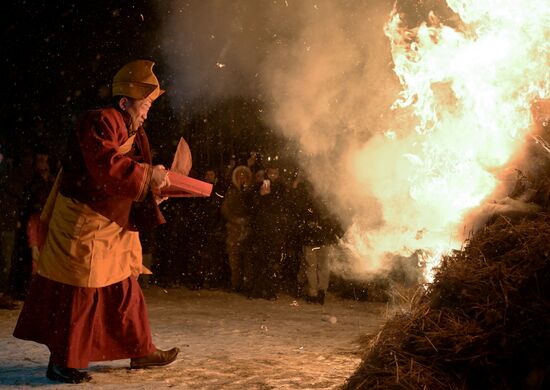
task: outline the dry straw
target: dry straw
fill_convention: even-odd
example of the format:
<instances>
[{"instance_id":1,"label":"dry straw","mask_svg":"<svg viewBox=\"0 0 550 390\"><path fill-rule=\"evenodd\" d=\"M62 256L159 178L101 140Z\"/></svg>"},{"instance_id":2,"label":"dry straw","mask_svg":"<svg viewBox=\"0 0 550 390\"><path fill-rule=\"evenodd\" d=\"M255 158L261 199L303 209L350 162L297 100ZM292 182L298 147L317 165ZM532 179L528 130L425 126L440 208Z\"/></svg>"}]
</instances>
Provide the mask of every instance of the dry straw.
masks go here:
<instances>
[{"instance_id":1,"label":"dry straw","mask_svg":"<svg viewBox=\"0 0 550 390\"><path fill-rule=\"evenodd\" d=\"M533 219L514 221L504 217L499 217L467 241L464 248L443 259L433 284L423 293L413 298L410 309L391 318L367 348L361 365L345 385L345 389L540 389L550 387L550 216L540 215Z\"/></svg>"}]
</instances>

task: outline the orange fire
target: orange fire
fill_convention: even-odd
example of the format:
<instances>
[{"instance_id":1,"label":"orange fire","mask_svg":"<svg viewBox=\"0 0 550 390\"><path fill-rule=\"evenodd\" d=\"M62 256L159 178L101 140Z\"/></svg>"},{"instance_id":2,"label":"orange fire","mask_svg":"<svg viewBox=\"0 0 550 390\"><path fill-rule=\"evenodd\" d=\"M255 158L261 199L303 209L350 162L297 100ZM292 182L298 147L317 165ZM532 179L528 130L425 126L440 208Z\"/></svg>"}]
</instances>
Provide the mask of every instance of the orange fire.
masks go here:
<instances>
[{"instance_id":1,"label":"orange fire","mask_svg":"<svg viewBox=\"0 0 550 390\"><path fill-rule=\"evenodd\" d=\"M357 273L375 269L387 254L409 255L418 252L426 267L425 277L430 282L433 267L437 266L441 255L460 246L464 238L463 223L465 215L489 197L498 184L497 175L522 145L531 125L530 105L536 98L548 98L550 94L550 7L547 2L538 0L447 0L448 6L461 20L460 27L445 25L432 14L430 20L414 28L406 28L395 8L384 29L391 45L394 69L403 89L392 107L398 115L409 114L410 122L382 132L370 140L351 162L358 183L364 183L380 203L385 224L375 231L362 225L357 220L347 235L348 243L358 257L365 259Z\"/></svg>"}]
</instances>

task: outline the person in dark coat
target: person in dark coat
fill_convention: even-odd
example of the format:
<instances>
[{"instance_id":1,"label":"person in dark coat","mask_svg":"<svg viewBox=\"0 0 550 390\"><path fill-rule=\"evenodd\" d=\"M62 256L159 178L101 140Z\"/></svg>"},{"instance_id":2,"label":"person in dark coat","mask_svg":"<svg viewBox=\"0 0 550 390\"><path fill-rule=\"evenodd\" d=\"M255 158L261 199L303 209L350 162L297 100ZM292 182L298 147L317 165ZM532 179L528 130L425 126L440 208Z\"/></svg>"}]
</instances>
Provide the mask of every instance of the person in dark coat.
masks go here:
<instances>
[{"instance_id":1,"label":"person in dark coat","mask_svg":"<svg viewBox=\"0 0 550 390\"><path fill-rule=\"evenodd\" d=\"M248 293L249 297L253 298L276 299L281 287L282 275L285 259L285 241L287 237L288 227L287 222L288 206L287 199L288 194L280 179L279 168L274 165L266 167L266 179L254 190L251 203L251 214L250 259L247 263L251 269L251 276L250 289Z\"/></svg>"},{"instance_id":2,"label":"person in dark coat","mask_svg":"<svg viewBox=\"0 0 550 390\"><path fill-rule=\"evenodd\" d=\"M193 264L192 276L194 288L211 288L222 287L226 280L225 276L230 272L226 269L224 245L225 241L225 229L224 222L221 212L221 206L224 199L224 190L216 172L215 168L207 168L203 176L204 181L213 185L213 188L210 196L205 198L196 198L194 204L194 224L196 228L197 253L194 254L197 261Z\"/></svg>"},{"instance_id":3,"label":"person in dark coat","mask_svg":"<svg viewBox=\"0 0 550 390\"><path fill-rule=\"evenodd\" d=\"M28 246L31 250L32 264L32 274L36 274L37 264L39 254L44 245L47 233L47 225L40 221L40 215L53 185L55 180L54 176L51 175L50 170L49 154L43 150L36 153L34 162L35 172L34 176L27 190L29 203L28 207L29 213L26 229Z\"/></svg>"},{"instance_id":4,"label":"person in dark coat","mask_svg":"<svg viewBox=\"0 0 550 390\"><path fill-rule=\"evenodd\" d=\"M245 275L246 260L245 255L247 251L246 245L250 230L250 212L249 193L252 180L252 172L247 166L241 165L233 169L231 184L225 194L225 197L221 207L221 212L226 222L226 247L231 275L231 288L239 293L247 282Z\"/></svg>"},{"instance_id":5,"label":"person in dark coat","mask_svg":"<svg viewBox=\"0 0 550 390\"><path fill-rule=\"evenodd\" d=\"M311 303L324 304L330 276L330 263L329 258L332 246L337 243L343 232L341 227L334 215L332 215L325 201L315 195L311 183L306 181L298 184L296 191L300 194L295 197L300 200L297 205L299 225L299 236L302 242L303 264L307 281L306 294L306 300Z\"/></svg>"},{"instance_id":6,"label":"person in dark coat","mask_svg":"<svg viewBox=\"0 0 550 390\"><path fill-rule=\"evenodd\" d=\"M21 224L23 219L22 214L23 207L25 203L25 189L32 176L32 151L26 148L20 156L18 163L14 165L11 159L0 153L0 309L17 309L18 305L14 298L18 295L15 286L15 270L18 264L13 260L17 257L18 239Z\"/></svg>"}]
</instances>

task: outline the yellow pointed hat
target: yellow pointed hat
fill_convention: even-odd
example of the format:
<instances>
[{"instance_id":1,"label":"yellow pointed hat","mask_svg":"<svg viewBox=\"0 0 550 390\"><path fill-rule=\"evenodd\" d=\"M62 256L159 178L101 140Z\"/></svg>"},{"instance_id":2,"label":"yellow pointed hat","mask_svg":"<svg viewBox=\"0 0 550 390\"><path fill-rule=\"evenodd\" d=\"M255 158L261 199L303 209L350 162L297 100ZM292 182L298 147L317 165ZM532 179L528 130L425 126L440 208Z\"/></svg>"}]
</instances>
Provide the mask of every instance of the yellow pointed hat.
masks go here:
<instances>
[{"instance_id":1,"label":"yellow pointed hat","mask_svg":"<svg viewBox=\"0 0 550 390\"><path fill-rule=\"evenodd\" d=\"M155 63L147 60L135 60L124 65L116 74L113 79L112 90L112 96L125 96L137 99L144 99L149 97L153 100L156 99L165 92L160 86L159 82L152 69Z\"/></svg>"}]
</instances>

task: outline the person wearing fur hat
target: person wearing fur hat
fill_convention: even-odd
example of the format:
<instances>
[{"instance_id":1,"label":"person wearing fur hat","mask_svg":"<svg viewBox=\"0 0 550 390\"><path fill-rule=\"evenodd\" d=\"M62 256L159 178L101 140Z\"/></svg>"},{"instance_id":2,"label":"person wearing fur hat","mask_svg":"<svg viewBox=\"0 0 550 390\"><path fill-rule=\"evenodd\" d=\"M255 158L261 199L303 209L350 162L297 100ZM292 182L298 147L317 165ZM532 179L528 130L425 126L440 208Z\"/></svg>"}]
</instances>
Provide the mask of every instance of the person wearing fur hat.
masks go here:
<instances>
[{"instance_id":1,"label":"person wearing fur hat","mask_svg":"<svg viewBox=\"0 0 550 390\"><path fill-rule=\"evenodd\" d=\"M130 358L130 368L144 368L169 364L175 360L180 349L175 348L165 351L157 349L153 343L144 298L137 280L138 274L150 272L142 266L142 255L139 233L146 226L165 222L158 207L161 189L168 184L167 171L161 165L153 165L148 141L143 126L153 102L164 92L152 70L154 62L145 60L137 60L124 65L114 77L112 87L113 102L110 106L86 112L77 122L75 131L71 135L61 171L45 206L41 218L49 223L49 232L37 263L37 270L14 331L14 337L44 344L50 349L50 357L46 375L50 380L68 383L88 382L91 378L89 374L78 369L86 368L90 361L101 361Z\"/></svg>"},{"instance_id":2,"label":"person wearing fur hat","mask_svg":"<svg viewBox=\"0 0 550 390\"><path fill-rule=\"evenodd\" d=\"M226 193L221 208L221 212L226 222L226 247L231 275L231 288L235 291L241 291L246 287L247 279L245 274L246 270L246 265L244 262L244 257L246 250L245 246L250 230L249 224L250 202L249 195L253 177L252 171L246 165L240 165L234 168L231 177L231 184Z\"/></svg>"}]
</instances>

